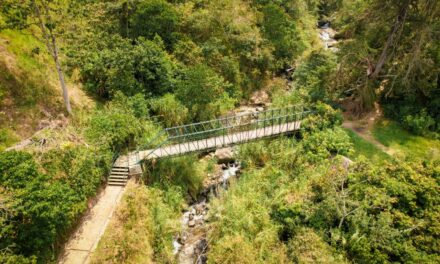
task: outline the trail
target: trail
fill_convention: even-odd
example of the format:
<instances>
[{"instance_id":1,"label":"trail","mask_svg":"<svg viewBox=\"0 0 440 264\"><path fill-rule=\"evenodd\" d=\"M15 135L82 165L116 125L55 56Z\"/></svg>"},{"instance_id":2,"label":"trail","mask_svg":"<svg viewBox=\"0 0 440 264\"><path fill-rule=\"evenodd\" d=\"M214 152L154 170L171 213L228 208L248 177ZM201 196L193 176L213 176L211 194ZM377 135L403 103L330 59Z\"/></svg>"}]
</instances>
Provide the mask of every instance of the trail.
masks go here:
<instances>
[{"instance_id":1,"label":"trail","mask_svg":"<svg viewBox=\"0 0 440 264\"><path fill-rule=\"evenodd\" d=\"M360 137L374 145L382 151L391 155L393 152L392 150L376 140L372 134L372 126L368 126L366 127L359 121L351 121L345 120L342 125L342 127L352 130L355 133Z\"/></svg>"},{"instance_id":2,"label":"trail","mask_svg":"<svg viewBox=\"0 0 440 264\"><path fill-rule=\"evenodd\" d=\"M374 110L366 114L361 118L355 118L348 112L344 113L344 121L342 127L349 129L356 133L360 137L374 145L381 150L386 153L390 155L395 154L395 150L392 149L382 144L382 143L375 139L372 133L375 123L382 118L383 114L379 104L375 103Z\"/></svg>"},{"instance_id":3,"label":"trail","mask_svg":"<svg viewBox=\"0 0 440 264\"><path fill-rule=\"evenodd\" d=\"M64 252L58 263L63 264L82 264L89 263L91 254L96 248L99 241L105 230L107 225L111 218L124 192L125 187L117 186L108 186L99 195L97 198L97 202L85 216L84 216L80 225L65 245Z\"/></svg>"}]
</instances>

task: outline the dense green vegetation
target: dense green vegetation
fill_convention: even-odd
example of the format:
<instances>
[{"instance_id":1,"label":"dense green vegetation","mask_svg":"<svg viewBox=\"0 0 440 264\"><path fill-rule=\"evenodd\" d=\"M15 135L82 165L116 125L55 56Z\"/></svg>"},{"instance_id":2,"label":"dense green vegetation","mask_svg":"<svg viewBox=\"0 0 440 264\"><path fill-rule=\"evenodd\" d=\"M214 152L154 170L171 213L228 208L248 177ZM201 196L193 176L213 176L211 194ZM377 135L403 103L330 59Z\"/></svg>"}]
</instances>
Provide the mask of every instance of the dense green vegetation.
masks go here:
<instances>
[{"instance_id":1,"label":"dense green vegetation","mask_svg":"<svg viewBox=\"0 0 440 264\"><path fill-rule=\"evenodd\" d=\"M374 164L361 157L350 163L343 159L341 155L352 152L353 146L344 131L336 128L330 134L328 128L307 133L301 141L289 138L263 143L255 143L242 147L240 159L247 165L245 172L237 183L214 203L211 215L214 219L209 233L211 244L208 258L211 263L342 263L347 262L364 263L413 262L434 263L439 261L437 220L440 207L438 197L438 162L392 161ZM322 139L319 145L315 142L317 138Z\"/></svg>"},{"instance_id":2,"label":"dense green vegetation","mask_svg":"<svg viewBox=\"0 0 440 264\"><path fill-rule=\"evenodd\" d=\"M94 196L108 174L114 154L126 150L127 144L141 144L148 140L155 131L151 122L137 116L142 116L144 112L139 106L136 97L129 99L121 95L104 107L89 114L85 117L80 116L74 119L74 123L63 131L48 131L39 137L50 138L55 141L55 146L50 143L43 150L38 146L28 149L29 153L12 151L0 153L0 189L2 205L1 225L1 234L2 262L9 260L13 264L16 257L30 257L29 261L36 259L40 262L46 262L57 258L56 254L59 246L68 236L71 230L88 206L88 199ZM87 144L78 144L77 139ZM17 256L10 254L17 252Z\"/></svg>"},{"instance_id":3,"label":"dense green vegetation","mask_svg":"<svg viewBox=\"0 0 440 264\"><path fill-rule=\"evenodd\" d=\"M315 111L302 124L302 130L294 136L240 146L239 159L245 168L242 177L213 202L210 218L208 262L213 263L345 263L440 263L438 220L440 216L439 186L440 82L439 30L440 4L435 0L380 1L376 0L277 0L134 0L130 1L6 0L0 2L0 157L0 263L54 263L60 249L106 178L115 155L145 144L162 128L219 117L248 102L254 92L264 90L275 108L298 103ZM111 226L114 233L106 233L94 258L94 263L169 263L175 261L171 251L171 239L179 229L180 212L188 201L199 194L215 160L199 160L196 155L151 163L141 179L145 186L130 186ZM350 130L340 128L344 118L338 108L357 115L370 110L376 102L389 120L379 121L373 128L372 137L389 149L388 154ZM336 31L337 51L323 49L315 26L327 21ZM64 73L68 89L72 92L73 114L63 108L59 81L60 71ZM29 136L32 144L22 150L3 152L5 148ZM79 86L87 95L78 96Z\"/></svg>"}]
</instances>

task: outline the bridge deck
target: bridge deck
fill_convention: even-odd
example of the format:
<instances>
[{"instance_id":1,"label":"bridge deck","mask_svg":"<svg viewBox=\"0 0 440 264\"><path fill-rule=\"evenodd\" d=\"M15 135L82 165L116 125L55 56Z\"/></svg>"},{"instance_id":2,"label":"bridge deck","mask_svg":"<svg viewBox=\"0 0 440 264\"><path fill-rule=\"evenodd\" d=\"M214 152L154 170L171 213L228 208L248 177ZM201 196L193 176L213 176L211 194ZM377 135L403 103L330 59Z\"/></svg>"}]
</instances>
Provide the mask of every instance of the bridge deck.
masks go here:
<instances>
[{"instance_id":1,"label":"bridge deck","mask_svg":"<svg viewBox=\"0 0 440 264\"><path fill-rule=\"evenodd\" d=\"M171 145L164 146L156 149L152 149L138 152L133 152L118 158L115 163L115 166L127 167L126 166L131 167L137 165L142 160L160 158L179 155L197 151L201 151L224 147L258 139L295 131L300 129L301 121L287 123L274 125L247 131L238 132L194 141Z\"/></svg>"}]
</instances>

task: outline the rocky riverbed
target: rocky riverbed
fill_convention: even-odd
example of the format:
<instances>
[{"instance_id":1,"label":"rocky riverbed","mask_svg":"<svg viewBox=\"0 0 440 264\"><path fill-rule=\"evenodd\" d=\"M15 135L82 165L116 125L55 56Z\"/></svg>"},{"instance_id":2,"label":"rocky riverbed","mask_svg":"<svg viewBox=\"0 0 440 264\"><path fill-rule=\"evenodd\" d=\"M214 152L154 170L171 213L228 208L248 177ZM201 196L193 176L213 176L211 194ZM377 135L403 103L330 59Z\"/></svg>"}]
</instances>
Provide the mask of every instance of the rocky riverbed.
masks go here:
<instances>
[{"instance_id":1,"label":"rocky riverbed","mask_svg":"<svg viewBox=\"0 0 440 264\"><path fill-rule=\"evenodd\" d=\"M206 263L207 259L206 253L209 245L206 237L207 231L207 222L209 222L208 213L210 207L209 202L210 198L215 197L219 194L220 190L226 190L231 179L238 176L240 169L240 163L235 161L231 161L227 163L218 164L214 173L208 175L204 185L205 186L197 201L191 204L181 217L182 231L176 235L173 242L174 254L177 255L178 263L183 264L201 264Z\"/></svg>"},{"instance_id":2,"label":"rocky riverbed","mask_svg":"<svg viewBox=\"0 0 440 264\"><path fill-rule=\"evenodd\" d=\"M332 28L331 27L329 22L325 23L321 24L323 25L318 26L319 32L319 37L321 40L325 48L330 50L334 52L338 51L337 45L338 41L335 39L336 31Z\"/></svg>"}]
</instances>

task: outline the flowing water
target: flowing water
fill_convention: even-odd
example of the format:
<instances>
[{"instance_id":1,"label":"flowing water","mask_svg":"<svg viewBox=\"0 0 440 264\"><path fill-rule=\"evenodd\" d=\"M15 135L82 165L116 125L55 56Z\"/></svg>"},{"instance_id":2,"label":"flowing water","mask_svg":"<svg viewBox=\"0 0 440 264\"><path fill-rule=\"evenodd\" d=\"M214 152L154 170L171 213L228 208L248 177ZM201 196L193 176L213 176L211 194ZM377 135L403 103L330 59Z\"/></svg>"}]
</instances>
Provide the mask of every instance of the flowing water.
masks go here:
<instances>
[{"instance_id":1,"label":"flowing water","mask_svg":"<svg viewBox=\"0 0 440 264\"><path fill-rule=\"evenodd\" d=\"M319 27L319 37L321 40L326 50L327 49L328 49L334 52L338 51L338 48L336 47L337 43L337 40L333 37L335 37L336 31L332 28L331 27L329 23L325 23Z\"/></svg>"},{"instance_id":2,"label":"flowing water","mask_svg":"<svg viewBox=\"0 0 440 264\"><path fill-rule=\"evenodd\" d=\"M201 264L206 263L207 259L206 254L208 247L208 242L206 238L207 230L206 222L209 220L207 217L209 209L209 199L218 195L220 189L227 190L230 179L236 177L240 170L240 164L237 162L233 162L228 164L223 164L222 173L221 177L218 177L216 181L208 185L203 191L200 196L201 198L196 202L191 204L187 210L183 214L181 219L182 231L176 235L173 241L174 254L177 255L178 263L183 264Z\"/></svg>"}]
</instances>

